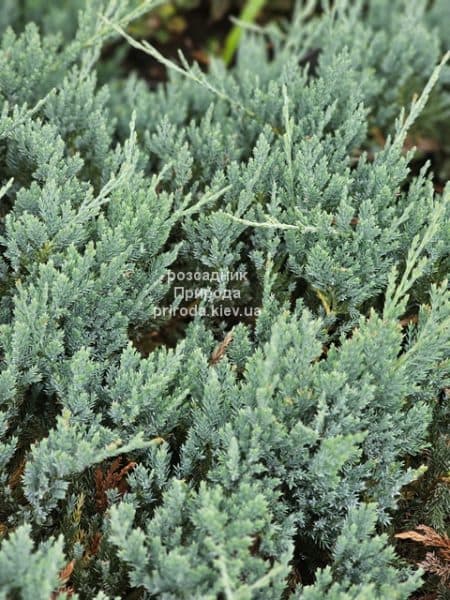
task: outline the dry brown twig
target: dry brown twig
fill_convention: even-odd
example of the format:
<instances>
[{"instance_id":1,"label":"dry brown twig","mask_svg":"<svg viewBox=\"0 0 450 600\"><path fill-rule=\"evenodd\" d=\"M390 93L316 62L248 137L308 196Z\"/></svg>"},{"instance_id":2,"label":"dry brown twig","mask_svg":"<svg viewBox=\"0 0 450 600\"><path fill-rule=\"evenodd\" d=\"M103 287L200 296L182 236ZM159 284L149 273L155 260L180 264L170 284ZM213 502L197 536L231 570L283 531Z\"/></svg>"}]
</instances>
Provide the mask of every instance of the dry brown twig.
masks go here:
<instances>
[{"instance_id":1,"label":"dry brown twig","mask_svg":"<svg viewBox=\"0 0 450 600\"><path fill-rule=\"evenodd\" d=\"M75 564L75 560L71 560L59 573L59 578L61 585L57 590L53 592L51 596L51 600L55 600L60 597L61 594L65 593L67 597L71 597L74 593L74 588L66 585L70 578L73 572Z\"/></svg>"},{"instance_id":2,"label":"dry brown twig","mask_svg":"<svg viewBox=\"0 0 450 600\"><path fill-rule=\"evenodd\" d=\"M108 504L107 501L107 491L111 489L117 489L120 495L123 496L129 488L126 479L127 473L136 467L136 463L131 461L121 468L122 458L118 457L110 465L106 472L103 471L102 466L97 468L94 475L96 488L95 496L97 508L102 512L106 510Z\"/></svg>"},{"instance_id":3,"label":"dry brown twig","mask_svg":"<svg viewBox=\"0 0 450 600\"><path fill-rule=\"evenodd\" d=\"M217 345L212 354L210 360L211 365L217 364L223 357L226 353L227 348L231 343L233 339L233 331L229 331L226 335L222 342Z\"/></svg>"},{"instance_id":4,"label":"dry brown twig","mask_svg":"<svg viewBox=\"0 0 450 600\"><path fill-rule=\"evenodd\" d=\"M445 586L450 587L450 539L447 535L438 533L431 527L424 525L418 525L415 530L408 531L396 534L395 538L417 542L428 548L436 548L435 552L427 552L424 559L418 563L418 566L431 574L438 576L441 581Z\"/></svg>"}]
</instances>

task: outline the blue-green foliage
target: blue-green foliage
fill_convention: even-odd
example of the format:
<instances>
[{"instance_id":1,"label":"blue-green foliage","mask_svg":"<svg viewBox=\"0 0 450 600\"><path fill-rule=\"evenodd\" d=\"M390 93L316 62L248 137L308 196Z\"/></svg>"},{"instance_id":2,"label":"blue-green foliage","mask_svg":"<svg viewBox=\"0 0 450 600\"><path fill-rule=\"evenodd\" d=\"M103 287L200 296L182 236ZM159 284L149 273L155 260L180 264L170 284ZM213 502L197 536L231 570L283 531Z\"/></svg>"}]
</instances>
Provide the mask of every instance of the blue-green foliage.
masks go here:
<instances>
[{"instance_id":1,"label":"blue-green foliage","mask_svg":"<svg viewBox=\"0 0 450 600\"><path fill-rule=\"evenodd\" d=\"M206 74L184 62L170 64L149 45L127 40L165 63L171 74L168 84L151 91L136 77L99 87L95 67L103 41L114 34L128 35L122 28L145 7L126 2L90 4L67 44L29 24L21 34L6 30L0 53L1 296L0 445L0 596L30 599L68 594L58 573L70 562L70 584L79 598L190 598L407 599L420 585L420 573L404 566L396 556L385 531L395 518L403 487L423 476L422 455L436 426L435 398L448 383L450 354L450 296L447 288L450 202L450 189L435 193L427 165L413 177L404 148L406 136L422 112L442 69L432 71L441 51L428 26L437 13L399 5L389 30L384 33L381 0L363 17L359 3L344 3L312 20L299 11L290 30L272 30L273 57L268 56L264 31L244 38L235 67L228 71L216 60ZM258 307L256 316L235 321L209 316L184 320L158 314L158 309L174 306L174 272L195 286L201 277L220 288L220 273L242 274L238 305ZM383 148L375 148L370 137L374 122L391 134ZM409 84L420 94L404 114L400 105ZM410 43L416 27L423 33L425 52ZM174 343L162 343L160 335L181 326ZM304 60L305 53L320 46L317 66ZM401 318L418 315L406 328Z\"/></svg>"}]
</instances>

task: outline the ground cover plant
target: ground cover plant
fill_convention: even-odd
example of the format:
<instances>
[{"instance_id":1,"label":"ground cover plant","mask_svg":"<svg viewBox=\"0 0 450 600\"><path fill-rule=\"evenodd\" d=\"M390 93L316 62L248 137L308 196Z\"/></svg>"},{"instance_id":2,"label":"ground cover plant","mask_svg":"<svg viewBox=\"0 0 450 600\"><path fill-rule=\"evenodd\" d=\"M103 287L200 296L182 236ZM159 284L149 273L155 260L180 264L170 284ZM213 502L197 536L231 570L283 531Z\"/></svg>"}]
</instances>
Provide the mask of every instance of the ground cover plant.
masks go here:
<instances>
[{"instance_id":1,"label":"ground cover plant","mask_svg":"<svg viewBox=\"0 0 450 600\"><path fill-rule=\"evenodd\" d=\"M1 203L0 322L0 598L94 598L366 600L449 597L449 508L450 297L447 279L450 265L450 191L446 153L449 101L448 35L450 20L447 2L296 2L289 22L247 25L231 65L211 55L203 68L181 55L174 61L133 35L157 3L126 0L75 2L64 3L5 3L0 12L0 189ZM164 66L168 81L156 85L119 66L111 47L119 47L122 60L128 48ZM440 149L430 153L430 139Z\"/></svg>"}]
</instances>

